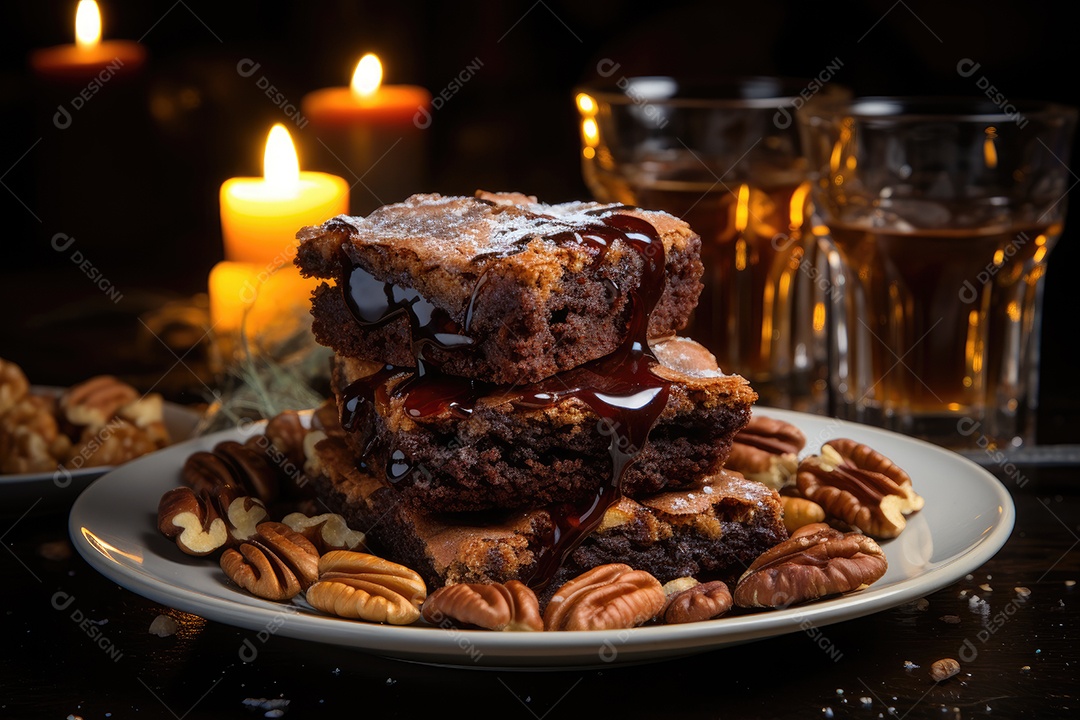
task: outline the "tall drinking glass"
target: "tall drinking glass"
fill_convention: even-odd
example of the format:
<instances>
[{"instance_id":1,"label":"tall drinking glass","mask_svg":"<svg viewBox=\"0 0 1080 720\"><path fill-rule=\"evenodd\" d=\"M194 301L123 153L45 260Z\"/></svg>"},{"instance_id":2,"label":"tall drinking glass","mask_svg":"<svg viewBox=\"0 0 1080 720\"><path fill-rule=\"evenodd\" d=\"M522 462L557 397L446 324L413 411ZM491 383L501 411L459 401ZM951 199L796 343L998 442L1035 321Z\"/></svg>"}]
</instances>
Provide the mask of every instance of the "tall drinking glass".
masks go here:
<instances>
[{"instance_id":1,"label":"tall drinking glass","mask_svg":"<svg viewBox=\"0 0 1080 720\"><path fill-rule=\"evenodd\" d=\"M1013 103L1007 113L984 99L940 98L861 98L849 102L821 103L798 114L814 177L813 201L834 245L835 282L841 287L830 313L832 359L830 393L835 415L912 434L955 449L1006 448L1034 442L1038 381L1041 300L1048 257L1063 229L1067 193L1074 179L1068 167L1077 114L1074 109L1046 103Z\"/></svg>"},{"instance_id":2,"label":"tall drinking glass","mask_svg":"<svg viewBox=\"0 0 1080 720\"><path fill-rule=\"evenodd\" d=\"M703 291L687 334L713 351L724 371L741 374L751 382L764 404L816 411L826 407L825 336L822 293L827 280L805 226L809 183L794 115L797 108L818 98L841 93L818 81L748 78L706 83L687 82L668 77L625 77L581 88L576 96L581 125L583 175L595 199L666 211L685 220L702 239Z\"/></svg>"}]
</instances>

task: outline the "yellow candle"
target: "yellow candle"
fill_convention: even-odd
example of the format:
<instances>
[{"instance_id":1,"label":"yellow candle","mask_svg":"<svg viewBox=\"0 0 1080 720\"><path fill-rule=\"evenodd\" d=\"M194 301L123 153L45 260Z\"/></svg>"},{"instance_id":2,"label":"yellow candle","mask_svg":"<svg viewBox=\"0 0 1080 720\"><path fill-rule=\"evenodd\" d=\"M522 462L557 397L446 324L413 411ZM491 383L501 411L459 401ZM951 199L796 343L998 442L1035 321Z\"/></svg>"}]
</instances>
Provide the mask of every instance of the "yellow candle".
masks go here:
<instances>
[{"instance_id":1,"label":"yellow candle","mask_svg":"<svg viewBox=\"0 0 1080 720\"><path fill-rule=\"evenodd\" d=\"M228 333L240 329L244 311L256 299L258 264L224 261L216 264L212 269L209 276L209 295L211 322L216 333Z\"/></svg>"},{"instance_id":2,"label":"yellow candle","mask_svg":"<svg viewBox=\"0 0 1080 720\"><path fill-rule=\"evenodd\" d=\"M220 209L225 256L226 260L248 262L271 266L291 262L297 247L295 235L301 227L318 224L348 211L349 187L343 178L325 173L300 171L298 158L290 135L283 125L277 124L271 130L266 144L263 178L230 178L220 188Z\"/></svg>"},{"instance_id":3,"label":"yellow candle","mask_svg":"<svg viewBox=\"0 0 1080 720\"><path fill-rule=\"evenodd\" d=\"M292 328L292 324L281 321L284 316L302 317L307 314L311 293L318 284L318 279L304 278L293 268L288 266L275 271L257 263L222 261L213 266L209 276L210 313L213 330L219 336L235 334L242 328L251 336L263 336L279 325L285 332Z\"/></svg>"}]
</instances>

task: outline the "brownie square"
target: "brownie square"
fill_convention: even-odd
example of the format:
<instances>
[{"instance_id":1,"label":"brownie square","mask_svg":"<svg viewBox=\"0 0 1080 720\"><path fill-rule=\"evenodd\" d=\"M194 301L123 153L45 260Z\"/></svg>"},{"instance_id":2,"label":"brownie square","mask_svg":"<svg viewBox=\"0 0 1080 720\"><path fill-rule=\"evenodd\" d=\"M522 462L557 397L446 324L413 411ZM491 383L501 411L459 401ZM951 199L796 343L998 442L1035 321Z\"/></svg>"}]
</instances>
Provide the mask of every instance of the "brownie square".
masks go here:
<instances>
[{"instance_id":1,"label":"brownie square","mask_svg":"<svg viewBox=\"0 0 1080 720\"><path fill-rule=\"evenodd\" d=\"M342 216L300 231L296 264L303 275L328 280L316 289L311 300L315 339L344 356L404 367L416 366L416 346L409 311L439 320L432 332L460 339L451 350L428 342L423 355L445 373L503 384L535 382L612 353L625 338L633 309L631 297L641 286L647 259L623 238L597 241L596 234L609 231L612 216L629 216L621 222L643 222L658 239L651 251L663 250L664 286L649 318L648 332L651 337L671 336L687 325L701 290L700 237L684 222L663 212L581 202L548 205L518 194L478 193L478 197L415 195L400 203L385 206L362 218ZM403 310L376 321L357 321L358 308L350 288L362 288L398 301Z\"/></svg>"}]
</instances>

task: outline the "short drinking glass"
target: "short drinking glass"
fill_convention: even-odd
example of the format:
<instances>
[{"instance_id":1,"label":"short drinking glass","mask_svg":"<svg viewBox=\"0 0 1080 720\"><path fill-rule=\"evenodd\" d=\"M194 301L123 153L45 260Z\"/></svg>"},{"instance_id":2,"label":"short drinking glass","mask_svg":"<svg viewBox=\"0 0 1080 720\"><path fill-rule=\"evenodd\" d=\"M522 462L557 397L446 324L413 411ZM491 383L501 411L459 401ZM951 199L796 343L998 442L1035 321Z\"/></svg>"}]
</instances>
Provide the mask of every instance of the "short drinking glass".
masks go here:
<instances>
[{"instance_id":1,"label":"short drinking glass","mask_svg":"<svg viewBox=\"0 0 1080 720\"><path fill-rule=\"evenodd\" d=\"M883 426L957 449L1008 448L1034 442L1039 356L1040 306L1047 258L1063 229L1067 193L1074 179L1068 167L1077 111L1050 103L1013 103L1008 114L984 99L944 98L860 98L852 101L820 104L799 113L799 123L814 178L812 200L834 248L831 264L838 289L829 308L831 411L840 417Z\"/></svg>"}]
</instances>

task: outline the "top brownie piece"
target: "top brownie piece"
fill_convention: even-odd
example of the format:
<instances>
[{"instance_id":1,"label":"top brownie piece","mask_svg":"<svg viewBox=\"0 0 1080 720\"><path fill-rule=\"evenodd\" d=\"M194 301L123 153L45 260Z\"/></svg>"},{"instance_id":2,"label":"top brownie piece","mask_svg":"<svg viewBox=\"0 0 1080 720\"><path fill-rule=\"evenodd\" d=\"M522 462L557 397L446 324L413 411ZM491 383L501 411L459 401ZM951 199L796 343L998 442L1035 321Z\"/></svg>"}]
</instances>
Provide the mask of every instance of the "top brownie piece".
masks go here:
<instances>
[{"instance_id":1,"label":"top brownie piece","mask_svg":"<svg viewBox=\"0 0 1080 720\"><path fill-rule=\"evenodd\" d=\"M467 337L467 345L446 349L428 344L423 356L449 374L482 379L501 384L534 382L612 353L625 338L631 314L631 293L639 288L647 260L626 241L616 236L603 250L591 242L566 241L574 232L604 230L607 215L628 215L651 224L664 249L664 288L648 321L650 337L671 336L686 325L701 290L700 239L685 222L663 212L594 203L543 204L519 193L479 193L474 198L416 194L403 202L382 207L363 218L339 216L320 226L301 229L296 264L303 275L327 279L313 294L313 331L318 341L344 356L407 367L416 365L409 317L402 311L379 322L359 323L345 298L350 279L383 297L420 297L440 312L440 332Z\"/></svg>"}]
</instances>

